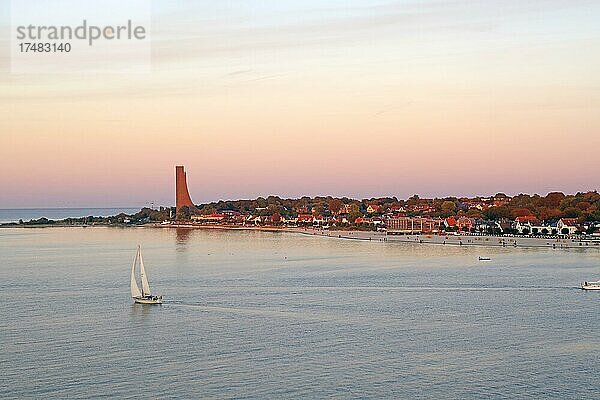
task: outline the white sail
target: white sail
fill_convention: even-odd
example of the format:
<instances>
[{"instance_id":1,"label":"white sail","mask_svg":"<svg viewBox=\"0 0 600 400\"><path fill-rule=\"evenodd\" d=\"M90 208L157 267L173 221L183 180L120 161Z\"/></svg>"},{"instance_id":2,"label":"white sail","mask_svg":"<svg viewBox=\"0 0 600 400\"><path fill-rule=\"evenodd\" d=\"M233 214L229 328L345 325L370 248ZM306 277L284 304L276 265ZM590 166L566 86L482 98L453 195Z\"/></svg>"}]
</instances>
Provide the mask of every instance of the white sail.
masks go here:
<instances>
[{"instance_id":1,"label":"white sail","mask_svg":"<svg viewBox=\"0 0 600 400\"><path fill-rule=\"evenodd\" d=\"M139 247L138 250L134 259L134 260L131 272L131 283L130 281L131 289L131 294L132 298L141 297L142 295L136 281L135 272L135 266L137 262L138 256L140 253Z\"/></svg>"},{"instance_id":2,"label":"white sail","mask_svg":"<svg viewBox=\"0 0 600 400\"><path fill-rule=\"evenodd\" d=\"M142 295L147 296L151 295L151 293L147 277L144 266L141 250L139 250L140 266L140 270L142 286Z\"/></svg>"}]
</instances>

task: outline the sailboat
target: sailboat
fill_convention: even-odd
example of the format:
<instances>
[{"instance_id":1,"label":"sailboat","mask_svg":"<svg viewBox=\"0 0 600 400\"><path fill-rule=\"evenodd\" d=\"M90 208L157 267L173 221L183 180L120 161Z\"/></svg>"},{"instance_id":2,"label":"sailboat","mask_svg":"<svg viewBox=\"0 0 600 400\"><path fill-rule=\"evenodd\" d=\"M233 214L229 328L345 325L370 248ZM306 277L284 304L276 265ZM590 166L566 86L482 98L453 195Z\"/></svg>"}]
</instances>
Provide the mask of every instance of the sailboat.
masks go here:
<instances>
[{"instance_id":1,"label":"sailboat","mask_svg":"<svg viewBox=\"0 0 600 400\"><path fill-rule=\"evenodd\" d=\"M140 246L138 245L137 251L131 271L131 295L135 303L146 304L162 304L162 296L153 296L151 293L147 276L145 270ZM139 258L141 283L142 289L140 290L135 274L135 269Z\"/></svg>"}]
</instances>

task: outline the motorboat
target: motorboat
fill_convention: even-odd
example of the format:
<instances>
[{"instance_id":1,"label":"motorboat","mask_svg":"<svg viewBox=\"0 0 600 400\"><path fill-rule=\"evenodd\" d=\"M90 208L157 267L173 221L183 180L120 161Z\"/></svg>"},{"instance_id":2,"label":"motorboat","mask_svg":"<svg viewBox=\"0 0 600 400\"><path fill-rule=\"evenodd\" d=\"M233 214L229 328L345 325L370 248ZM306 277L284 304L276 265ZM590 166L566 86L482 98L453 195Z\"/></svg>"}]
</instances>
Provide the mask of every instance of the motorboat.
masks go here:
<instances>
[{"instance_id":1,"label":"motorboat","mask_svg":"<svg viewBox=\"0 0 600 400\"><path fill-rule=\"evenodd\" d=\"M596 281L588 281L581 283L581 286L580 286L582 290L600 290L600 280Z\"/></svg>"}]
</instances>

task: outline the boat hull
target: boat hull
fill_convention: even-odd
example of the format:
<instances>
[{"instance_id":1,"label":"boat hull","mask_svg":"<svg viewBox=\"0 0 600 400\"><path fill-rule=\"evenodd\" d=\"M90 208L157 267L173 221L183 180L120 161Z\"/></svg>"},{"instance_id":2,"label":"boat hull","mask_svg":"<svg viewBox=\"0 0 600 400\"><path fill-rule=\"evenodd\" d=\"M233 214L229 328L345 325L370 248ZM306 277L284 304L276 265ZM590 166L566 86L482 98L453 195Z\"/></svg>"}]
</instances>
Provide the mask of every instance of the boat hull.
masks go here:
<instances>
[{"instance_id":1,"label":"boat hull","mask_svg":"<svg viewBox=\"0 0 600 400\"><path fill-rule=\"evenodd\" d=\"M581 284L581 289L584 290L600 290L600 284Z\"/></svg>"},{"instance_id":2,"label":"boat hull","mask_svg":"<svg viewBox=\"0 0 600 400\"><path fill-rule=\"evenodd\" d=\"M581 289L584 290L600 290L600 282L583 282L581 285Z\"/></svg>"},{"instance_id":3,"label":"boat hull","mask_svg":"<svg viewBox=\"0 0 600 400\"><path fill-rule=\"evenodd\" d=\"M135 303L142 304L162 304L162 296L160 297L134 297L133 299Z\"/></svg>"}]
</instances>

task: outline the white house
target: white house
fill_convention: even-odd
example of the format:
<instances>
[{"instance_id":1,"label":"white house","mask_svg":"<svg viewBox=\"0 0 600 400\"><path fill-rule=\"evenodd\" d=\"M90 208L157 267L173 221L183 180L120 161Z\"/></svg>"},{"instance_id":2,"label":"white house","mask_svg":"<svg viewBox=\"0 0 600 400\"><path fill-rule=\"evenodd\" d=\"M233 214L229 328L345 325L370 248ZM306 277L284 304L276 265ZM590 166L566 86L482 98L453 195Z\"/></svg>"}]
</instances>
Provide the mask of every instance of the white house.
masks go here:
<instances>
[{"instance_id":1,"label":"white house","mask_svg":"<svg viewBox=\"0 0 600 400\"><path fill-rule=\"evenodd\" d=\"M574 234L579 228L578 221L577 223L577 218L562 218L558 221L557 225L558 233L563 234Z\"/></svg>"}]
</instances>

